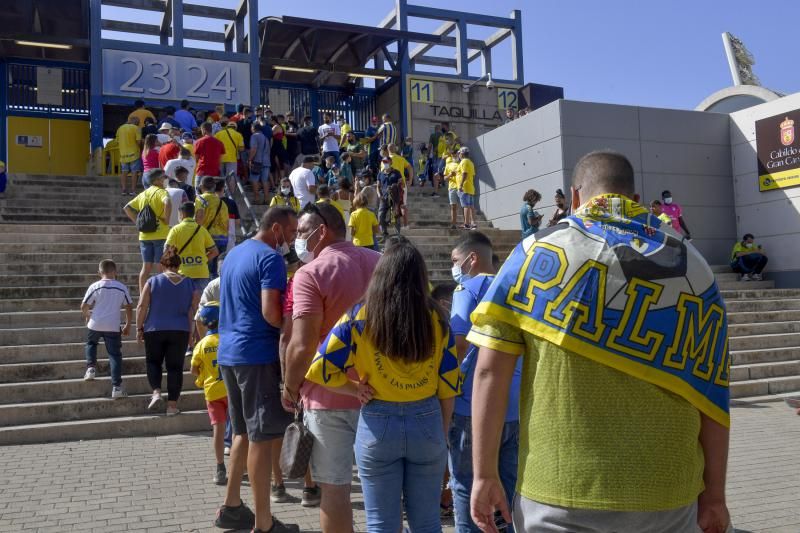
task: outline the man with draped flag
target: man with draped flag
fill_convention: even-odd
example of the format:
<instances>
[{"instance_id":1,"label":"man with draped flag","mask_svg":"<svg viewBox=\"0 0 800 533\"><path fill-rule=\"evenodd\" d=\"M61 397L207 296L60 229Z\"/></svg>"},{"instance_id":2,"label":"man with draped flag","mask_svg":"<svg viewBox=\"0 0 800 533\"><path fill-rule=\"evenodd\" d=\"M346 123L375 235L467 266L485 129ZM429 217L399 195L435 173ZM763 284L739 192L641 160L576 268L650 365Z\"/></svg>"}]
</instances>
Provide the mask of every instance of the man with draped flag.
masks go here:
<instances>
[{"instance_id":1,"label":"man with draped flag","mask_svg":"<svg viewBox=\"0 0 800 533\"><path fill-rule=\"evenodd\" d=\"M621 533L725 532L731 524L724 497L729 433L729 357L725 306L708 264L690 242L636 202L633 167L622 154L606 151L587 154L575 166L572 187L574 213L553 226L524 239L510 255L473 314L468 341L481 348L474 373L472 416L474 476L471 506L474 521L482 530L496 532L501 518L512 520L497 469L497 454L504 413L517 356L524 357L520 405L520 452L513 521L517 532L615 531Z\"/></svg>"}]
</instances>

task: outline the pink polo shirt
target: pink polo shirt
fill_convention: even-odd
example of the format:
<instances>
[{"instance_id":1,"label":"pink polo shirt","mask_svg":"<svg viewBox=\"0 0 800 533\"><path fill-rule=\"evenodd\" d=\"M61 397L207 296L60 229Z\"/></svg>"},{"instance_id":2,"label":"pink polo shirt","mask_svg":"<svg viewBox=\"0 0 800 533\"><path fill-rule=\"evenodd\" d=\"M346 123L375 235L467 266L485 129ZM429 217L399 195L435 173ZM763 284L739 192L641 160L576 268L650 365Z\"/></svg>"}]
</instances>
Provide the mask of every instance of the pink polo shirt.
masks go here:
<instances>
[{"instance_id":1,"label":"pink polo shirt","mask_svg":"<svg viewBox=\"0 0 800 533\"><path fill-rule=\"evenodd\" d=\"M673 203L669 204L663 203L662 206L662 212L668 216L669 216L672 222L671 227L680 234L684 232L683 231L679 223L679 219L682 215L682 210L679 204Z\"/></svg>"},{"instance_id":2,"label":"pink polo shirt","mask_svg":"<svg viewBox=\"0 0 800 533\"><path fill-rule=\"evenodd\" d=\"M342 315L363 298L380 254L370 249L354 246L350 241L343 241L328 246L310 263L301 267L296 273L293 279L293 320L304 316L318 314L323 316L318 342L323 341L329 332ZM358 409L361 405L356 398L338 393L322 386L306 381L301 388L304 406L308 409Z\"/></svg>"}]
</instances>

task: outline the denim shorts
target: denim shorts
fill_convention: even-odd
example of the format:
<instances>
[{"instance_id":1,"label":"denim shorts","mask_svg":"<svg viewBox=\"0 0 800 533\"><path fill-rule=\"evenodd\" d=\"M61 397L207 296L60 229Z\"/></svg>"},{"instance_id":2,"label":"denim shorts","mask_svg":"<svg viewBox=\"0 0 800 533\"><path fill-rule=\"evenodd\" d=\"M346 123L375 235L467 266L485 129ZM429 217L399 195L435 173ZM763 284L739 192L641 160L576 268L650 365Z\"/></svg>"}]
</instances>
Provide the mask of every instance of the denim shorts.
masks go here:
<instances>
[{"instance_id":1,"label":"denim shorts","mask_svg":"<svg viewBox=\"0 0 800 533\"><path fill-rule=\"evenodd\" d=\"M140 240L139 242L142 259L144 263L159 263L163 254L164 245L166 241L164 240Z\"/></svg>"},{"instance_id":2,"label":"denim shorts","mask_svg":"<svg viewBox=\"0 0 800 533\"><path fill-rule=\"evenodd\" d=\"M269 182L269 176L271 168L268 164L262 167L261 172L256 174L251 172L249 174L249 180L252 182L259 182L265 184Z\"/></svg>"},{"instance_id":3,"label":"denim shorts","mask_svg":"<svg viewBox=\"0 0 800 533\"><path fill-rule=\"evenodd\" d=\"M474 204L474 195L462 192L458 194L461 206L465 208L468 207L472 207Z\"/></svg>"},{"instance_id":4,"label":"denim shorts","mask_svg":"<svg viewBox=\"0 0 800 533\"><path fill-rule=\"evenodd\" d=\"M354 456L353 452L360 411L356 409L326 410L309 409L305 411L304 416L305 425L314 436L314 444L312 449L311 464L314 480L322 483L334 485L351 485L353 476L352 472Z\"/></svg>"},{"instance_id":5,"label":"denim shorts","mask_svg":"<svg viewBox=\"0 0 800 533\"><path fill-rule=\"evenodd\" d=\"M120 170L125 173L130 172L142 172L143 168L142 160L140 158L131 162L125 163L120 163Z\"/></svg>"},{"instance_id":6,"label":"denim shorts","mask_svg":"<svg viewBox=\"0 0 800 533\"><path fill-rule=\"evenodd\" d=\"M449 204L452 205L458 205L459 203L459 193L457 189L450 189L448 190L448 194Z\"/></svg>"}]
</instances>

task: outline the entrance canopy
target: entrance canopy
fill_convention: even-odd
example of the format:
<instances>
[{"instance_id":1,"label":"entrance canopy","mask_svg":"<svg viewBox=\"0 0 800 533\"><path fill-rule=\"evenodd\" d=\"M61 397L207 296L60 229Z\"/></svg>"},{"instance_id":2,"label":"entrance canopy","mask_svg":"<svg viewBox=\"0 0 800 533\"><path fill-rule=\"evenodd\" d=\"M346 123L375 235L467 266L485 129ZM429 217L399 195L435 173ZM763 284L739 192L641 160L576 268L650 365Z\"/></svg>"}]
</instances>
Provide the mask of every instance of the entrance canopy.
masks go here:
<instances>
[{"instance_id":1,"label":"entrance canopy","mask_svg":"<svg viewBox=\"0 0 800 533\"><path fill-rule=\"evenodd\" d=\"M442 43L442 36L390 29L300 18L288 16L279 17L275 16L261 19L259 26L261 40L260 79L278 80L315 86L344 86L356 79L369 78L379 80L399 76L400 71L395 61L397 54L389 51L391 45L402 40L429 43L433 45ZM388 58L388 69L366 66L376 53Z\"/></svg>"},{"instance_id":2,"label":"entrance canopy","mask_svg":"<svg viewBox=\"0 0 800 533\"><path fill-rule=\"evenodd\" d=\"M27 0L4 2L2 16L3 22L0 26L0 57L79 62L86 62L89 58L89 0Z\"/></svg>"}]
</instances>

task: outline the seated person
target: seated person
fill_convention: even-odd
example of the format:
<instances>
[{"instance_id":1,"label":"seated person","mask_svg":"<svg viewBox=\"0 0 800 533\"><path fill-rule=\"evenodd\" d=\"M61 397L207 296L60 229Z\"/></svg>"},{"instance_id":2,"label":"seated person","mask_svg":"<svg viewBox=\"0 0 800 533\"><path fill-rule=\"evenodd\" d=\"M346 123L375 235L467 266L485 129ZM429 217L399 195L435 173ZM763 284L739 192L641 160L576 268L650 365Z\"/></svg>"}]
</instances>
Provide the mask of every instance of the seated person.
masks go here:
<instances>
[{"instance_id":1,"label":"seated person","mask_svg":"<svg viewBox=\"0 0 800 533\"><path fill-rule=\"evenodd\" d=\"M748 233L744 235L741 242L737 242L732 251L731 256L731 266L734 271L741 274L741 281L749 281L753 280L760 281L763 279L761 274L767 263L768 259L762 247L754 242L754 236Z\"/></svg>"}]
</instances>

